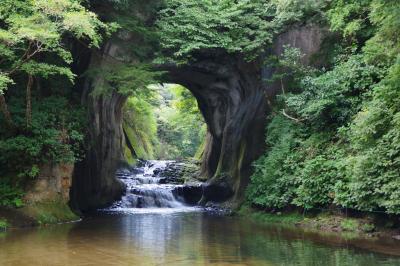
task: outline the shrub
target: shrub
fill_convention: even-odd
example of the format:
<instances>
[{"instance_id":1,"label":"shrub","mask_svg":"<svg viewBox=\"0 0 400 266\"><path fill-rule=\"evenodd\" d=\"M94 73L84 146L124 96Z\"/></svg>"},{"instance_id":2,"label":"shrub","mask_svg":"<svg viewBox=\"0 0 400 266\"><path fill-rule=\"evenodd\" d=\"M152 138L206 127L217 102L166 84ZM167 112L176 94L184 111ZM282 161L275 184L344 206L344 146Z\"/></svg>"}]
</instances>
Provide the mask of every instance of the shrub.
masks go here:
<instances>
[{"instance_id":1,"label":"shrub","mask_svg":"<svg viewBox=\"0 0 400 266\"><path fill-rule=\"evenodd\" d=\"M17 134L10 135L6 129L0 129L0 164L5 166L0 169L0 174L7 174L12 173L21 177L34 177L38 174L40 165L51 162L74 162L82 158L83 151L84 129L84 123L85 113L83 109L70 104L66 98L62 97L53 96L33 102L32 128L28 129L24 128L25 109L22 100L14 97L11 106L14 119L17 123L18 130Z\"/></svg>"}]
</instances>

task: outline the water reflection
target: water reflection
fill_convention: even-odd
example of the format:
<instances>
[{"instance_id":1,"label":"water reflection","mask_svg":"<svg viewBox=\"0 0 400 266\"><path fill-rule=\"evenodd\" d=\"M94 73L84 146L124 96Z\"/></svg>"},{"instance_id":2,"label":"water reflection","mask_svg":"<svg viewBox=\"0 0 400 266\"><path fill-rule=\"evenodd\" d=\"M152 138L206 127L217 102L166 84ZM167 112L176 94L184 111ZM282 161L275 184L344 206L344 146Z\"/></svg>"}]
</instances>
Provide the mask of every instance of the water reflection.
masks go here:
<instances>
[{"instance_id":1,"label":"water reflection","mask_svg":"<svg viewBox=\"0 0 400 266\"><path fill-rule=\"evenodd\" d=\"M127 215L123 214L103 214L86 219L80 223L54 226L38 229L20 230L8 233L0 238L0 265L352 265L400 265L400 258L376 253L354 247L367 242L366 248L384 248L393 254L400 254L400 248L395 242L383 244L365 241L353 241L347 242L338 238L328 238L281 228L262 226L239 218L216 216L208 213L194 212L192 213L154 213ZM329 245L323 244L329 241Z\"/></svg>"}]
</instances>

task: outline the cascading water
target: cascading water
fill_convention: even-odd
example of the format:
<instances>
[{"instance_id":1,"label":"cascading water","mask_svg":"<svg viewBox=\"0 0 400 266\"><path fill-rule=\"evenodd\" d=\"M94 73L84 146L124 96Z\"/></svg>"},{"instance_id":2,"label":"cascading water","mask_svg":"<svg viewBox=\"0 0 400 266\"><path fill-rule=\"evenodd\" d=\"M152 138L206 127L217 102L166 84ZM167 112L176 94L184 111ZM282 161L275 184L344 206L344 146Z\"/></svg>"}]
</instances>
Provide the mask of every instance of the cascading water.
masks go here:
<instances>
[{"instance_id":1,"label":"cascading water","mask_svg":"<svg viewBox=\"0 0 400 266\"><path fill-rule=\"evenodd\" d=\"M115 203L109 208L106 210L111 211L138 212L160 212L183 211L192 211L200 208L186 205L183 199L173 192L184 186L177 184L167 184L163 181L165 177L157 175L155 171L159 172L166 168L169 163L173 163L173 161L145 161L142 166L130 170L124 169L117 172L117 177L126 184L126 193L121 200Z\"/></svg>"}]
</instances>

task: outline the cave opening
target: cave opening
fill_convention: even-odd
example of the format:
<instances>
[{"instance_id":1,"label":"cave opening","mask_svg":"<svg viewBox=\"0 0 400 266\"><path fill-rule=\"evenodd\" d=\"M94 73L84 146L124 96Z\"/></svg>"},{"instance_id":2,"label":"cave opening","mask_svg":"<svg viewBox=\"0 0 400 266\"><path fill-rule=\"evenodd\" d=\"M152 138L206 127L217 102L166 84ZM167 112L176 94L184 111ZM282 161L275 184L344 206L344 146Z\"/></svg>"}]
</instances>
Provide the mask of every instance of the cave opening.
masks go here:
<instances>
[{"instance_id":1,"label":"cave opening","mask_svg":"<svg viewBox=\"0 0 400 266\"><path fill-rule=\"evenodd\" d=\"M124 142L123 151L125 160L131 165L137 160L200 160L204 149L207 127L203 117L198 106L197 100L189 90L180 84L165 83L163 84L153 84L148 86L138 94L128 97L122 109L122 123Z\"/></svg>"},{"instance_id":2,"label":"cave opening","mask_svg":"<svg viewBox=\"0 0 400 266\"><path fill-rule=\"evenodd\" d=\"M251 164L264 150L265 115L267 111L266 97L258 66L231 56L219 55L218 58L207 56L189 66L176 66L164 65L159 68L164 72L163 85L150 85L148 89L133 97L127 97L115 91L106 96L91 96L87 98L87 105L90 113L89 130L91 141L94 145L90 146L84 161L76 168L71 192L71 201L75 209L84 211L106 206L119 199L124 194L125 186L115 176L116 171L125 165L131 165L137 158L146 159L181 159L195 156L198 160L199 175L207 184L203 192L204 202L242 202L251 171ZM98 77L87 82L89 92L102 85L102 77ZM179 130L166 127L172 123L168 111L173 116L191 118L187 123L177 118L178 123L173 123ZM175 110L177 102L181 104L182 110ZM175 89L175 94L170 92Z\"/></svg>"}]
</instances>

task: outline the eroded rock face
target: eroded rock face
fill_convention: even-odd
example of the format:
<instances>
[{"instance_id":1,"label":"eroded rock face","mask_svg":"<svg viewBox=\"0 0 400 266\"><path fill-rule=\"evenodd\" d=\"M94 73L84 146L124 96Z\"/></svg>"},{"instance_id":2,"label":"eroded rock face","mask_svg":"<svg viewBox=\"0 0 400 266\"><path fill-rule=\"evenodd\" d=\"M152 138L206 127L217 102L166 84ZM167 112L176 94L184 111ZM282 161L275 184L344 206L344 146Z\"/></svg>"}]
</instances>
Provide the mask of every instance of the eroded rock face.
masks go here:
<instances>
[{"instance_id":1,"label":"eroded rock face","mask_svg":"<svg viewBox=\"0 0 400 266\"><path fill-rule=\"evenodd\" d=\"M234 204L243 200L245 189L252 171L251 165L265 150L265 136L266 118L280 87L275 84L269 84L264 81L271 77L276 70L262 67L262 64L254 63L249 63L237 57L216 52L208 54L198 54L196 62L186 66L177 68L169 67L170 81L181 84L188 88L196 98L200 109L208 126L208 131L206 144L202 159L202 175L210 178L204 188L205 193L202 202L213 201L225 201L231 199ZM282 54L285 45L299 48L305 55L301 61L305 64L310 64L313 55L320 50L324 31L317 26L309 24L294 27L277 37L270 53L277 55Z\"/></svg>"},{"instance_id":2,"label":"eroded rock face","mask_svg":"<svg viewBox=\"0 0 400 266\"><path fill-rule=\"evenodd\" d=\"M248 63L239 57L218 52L199 54L195 63L183 67L161 66L169 73L164 81L178 83L188 88L196 98L200 109L208 126L207 141L203 154L201 175L208 178L204 191L202 202L230 200L234 203L241 202L252 171L251 165L265 150L265 136L266 118L279 88L274 85L266 84L265 79L271 77L275 69L264 68L258 63ZM85 210L105 206L119 197L123 193L124 187L115 177L115 171L123 157L124 137L122 126L122 108L126 98L115 92L106 97L94 97L89 94L95 87L101 85L102 79L101 75L86 81L87 88L83 98L90 114L90 147L85 161L79 166L74 179L72 193L72 202L76 209ZM306 56L303 63L308 64L313 54L319 51L323 34L318 27L312 25L295 26L278 37L270 53L280 54L286 44L300 48ZM91 64L97 66L115 64L118 57L123 61L127 59L126 47L135 45L133 38L128 34L120 37L119 42L110 42L106 45L102 55L94 55ZM224 194L223 199L216 198L216 194Z\"/></svg>"},{"instance_id":3,"label":"eroded rock face","mask_svg":"<svg viewBox=\"0 0 400 266\"><path fill-rule=\"evenodd\" d=\"M47 164L40 167L40 171L38 177L30 184L27 192L24 198L24 201L30 204L41 202L59 200L67 204L69 200L69 195L71 184L74 165L68 164Z\"/></svg>"},{"instance_id":4,"label":"eroded rock face","mask_svg":"<svg viewBox=\"0 0 400 266\"><path fill-rule=\"evenodd\" d=\"M201 184L190 184L192 185L187 185L176 187L173 191L173 195L177 198L181 198L186 204L193 205L197 205L201 199L203 195L203 188Z\"/></svg>"},{"instance_id":5,"label":"eroded rock face","mask_svg":"<svg viewBox=\"0 0 400 266\"><path fill-rule=\"evenodd\" d=\"M71 201L73 208L83 211L104 207L119 199L126 189L123 183L115 177L115 172L124 160L123 150L125 142L122 125L122 109L127 97L113 91L109 94L101 96L92 95L93 90L98 87L103 86L104 80L100 72L99 74L93 77L87 78L82 98L83 105L87 106L89 115L88 119L89 129L89 147L86 154L85 160L77 165L77 169L74 175L72 191L71 192ZM119 57L124 54L124 47L115 44L115 40L111 40L105 46L101 54L93 53L90 65L100 69L105 66L111 66L118 63L124 59ZM128 38L126 41L129 42L128 36L121 36Z\"/></svg>"},{"instance_id":6,"label":"eroded rock face","mask_svg":"<svg viewBox=\"0 0 400 266\"><path fill-rule=\"evenodd\" d=\"M247 63L239 58L226 55L211 54L188 66L170 69L170 75L171 81L181 84L188 88L196 98L202 113L208 126L207 142L202 159L202 174L210 179L210 191L216 189L217 184L224 184L232 189L233 194L238 201L243 195L243 189L248 183L251 162L264 152L264 137L265 119L267 108L260 71L256 64ZM205 197L212 195L208 192ZM225 178L222 183L220 178Z\"/></svg>"}]
</instances>

